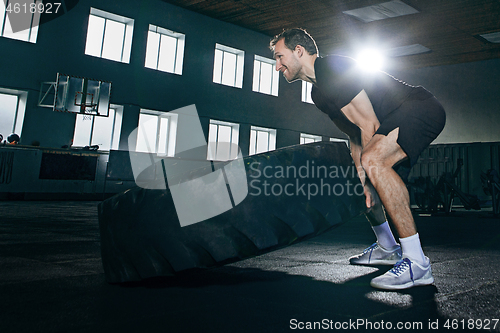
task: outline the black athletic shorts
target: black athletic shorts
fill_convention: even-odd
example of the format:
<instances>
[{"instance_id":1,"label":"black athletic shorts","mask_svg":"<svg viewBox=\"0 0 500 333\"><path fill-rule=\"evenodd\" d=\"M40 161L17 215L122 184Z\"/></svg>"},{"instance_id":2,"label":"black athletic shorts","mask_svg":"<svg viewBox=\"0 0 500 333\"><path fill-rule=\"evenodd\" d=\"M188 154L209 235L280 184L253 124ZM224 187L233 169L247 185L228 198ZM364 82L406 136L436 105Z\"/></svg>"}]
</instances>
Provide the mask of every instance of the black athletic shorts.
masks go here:
<instances>
[{"instance_id":1,"label":"black athletic shorts","mask_svg":"<svg viewBox=\"0 0 500 333\"><path fill-rule=\"evenodd\" d=\"M422 87L416 87L407 99L398 108L387 115L383 120L375 134L380 134L387 135L394 129L399 127L399 134L397 142L410 159L395 168L404 180L412 167L417 161L419 156L441 132L445 125L446 117L444 109L437 99L432 94ZM397 170L400 166L402 170Z\"/></svg>"}]
</instances>

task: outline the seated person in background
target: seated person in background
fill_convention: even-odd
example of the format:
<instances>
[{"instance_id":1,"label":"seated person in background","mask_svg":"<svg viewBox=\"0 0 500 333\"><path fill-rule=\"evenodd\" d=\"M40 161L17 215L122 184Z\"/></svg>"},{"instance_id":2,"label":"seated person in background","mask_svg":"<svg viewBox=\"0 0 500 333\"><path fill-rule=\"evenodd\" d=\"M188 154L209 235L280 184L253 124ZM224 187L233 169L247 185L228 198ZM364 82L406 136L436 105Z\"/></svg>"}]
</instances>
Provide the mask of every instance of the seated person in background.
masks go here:
<instances>
[{"instance_id":1,"label":"seated person in background","mask_svg":"<svg viewBox=\"0 0 500 333\"><path fill-rule=\"evenodd\" d=\"M10 145L14 145L19 144L20 139L19 135L18 135L14 133L10 135L9 135L7 139L7 140Z\"/></svg>"}]
</instances>

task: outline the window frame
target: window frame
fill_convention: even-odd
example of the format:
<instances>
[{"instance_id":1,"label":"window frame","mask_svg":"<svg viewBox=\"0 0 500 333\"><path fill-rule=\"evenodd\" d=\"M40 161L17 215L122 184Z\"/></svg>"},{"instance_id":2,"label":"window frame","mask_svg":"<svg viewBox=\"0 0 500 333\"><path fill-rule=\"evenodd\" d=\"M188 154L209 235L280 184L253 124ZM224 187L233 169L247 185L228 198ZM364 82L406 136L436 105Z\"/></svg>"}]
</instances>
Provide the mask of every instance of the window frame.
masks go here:
<instances>
[{"instance_id":1,"label":"window frame","mask_svg":"<svg viewBox=\"0 0 500 333\"><path fill-rule=\"evenodd\" d=\"M17 97L16 109L13 118L14 118L10 133L1 133L4 135L4 139L7 139L7 136L13 133L17 134L21 137L25 117L28 94L28 91L19 90L4 88L0 88L0 94L8 95L12 95Z\"/></svg>"},{"instance_id":2,"label":"window frame","mask_svg":"<svg viewBox=\"0 0 500 333\"><path fill-rule=\"evenodd\" d=\"M254 59L253 85L252 87L252 91L274 96L278 96L279 84L279 76L280 78L279 72L274 70L276 64L276 60L263 57L256 55L255 54ZM270 88L270 92L263 91L262 86L262 62L271 66Z\"/></svg>"},{"instance_id":3,"label":"window frame","mask_svg":"<svg viewBox=\"0 0 500 333\"><path fill-rule=\"evenodd\" d=\"M350 141L348 139L334 138L331 137L329 140L331 142L341 142L345 143L348 148L350 148Z\"/></svg>"},{"instance_id":4,"label":"window frame","mask_svg":"<svg viewBox=\"0 0 500 333\"><path fill-rule=\"evenodd\" d=\"M238 88L242 88L243 84L243 80L244 62L245 51L237 49L216 43L215 50L214 60L213 81L214 83L228 86ZM224 77L224 59L227 53L236 56L236 63L234 67L234 73L233 84L224 83L223 79ZM218 73L219 66L218 63L218 52L222 52L222 57L220 61L220 73Z\"/></svg>"},{"instance_id":5,"label":"window frame","mask_svg":"<svg viewBox=\"0 0 500 333\"><path fill-rule=\"evenodd\" d=\"M99 149L103 151L118 150L119 146L121 132L121 128L123 117L123 113L124 107L120 105L110 105L109 108L114 110L113 115L113 124L111 125L111 129L109 145L109 149L104 149L100 147ZM93 144L95 124L96 119L103 117L78 114L76 116L75 126L73 136L73 141L75 140L77 127L77 122L84 117L91 117L92 122L87 144L83 146L92 146ZM77 143L76 147L81 147ZM87 121L86 119L82 121Z\"/></svg>"},{"instance_id":6,"label":"window frame","mask_svg":"<svg viewBox=\"0 0 500 333\"><path fill-rule=\"evenodd\" d=\"M239 140L239 131L240 125L236 123L232 123L228 122L210 119L208 135L207 160L214 161L224 161L233 160L238 157L239 149L233 150L233 147L238 146ZM219 142L220 126L231 127L231 135L230 133L231 142L229 142L229 159L219 159L218 150L219 152L219 143L224 141ZM213 126L217 126L217 131L215 135L216 137L214 142L213 140L214 134L212 131Z\"/></svg>"},{"instance_id":7,"label":"window frame","mask_svg":"<svg viewBox=\"0 0 500 333\"><path fill-rule=\"evenodd\" d=\"M266 128L254 126L251 126L250 137L249 156L261 153L266 152L272 151L276 149L276 138L277 130L275 129ZM267 150L259 151L257 150L258 142L258 132L264 132L268 134L267 143Z\"/></svg>"},{"instance_id":8,"label":"window frame","mask_svg":"<svg viewBox=\"0 0 500 333\"><path fill-rule=\"evenodd\" d=\"M312 83L306 81L302 81L302 90L301 101L305 103L314 104L314 101L312 100L311 93L313 85Z\"/></svg>"},{"instance_id":9,"label":"window frame","mask_svg":"<svg viewBox=\"0 0 500 333\"><path fill-rule=\"evenodd\" d=\"M33 14L29 11L23 12L24 9L21 9L21 12L17 14L31 15L29 31L28 32L27 38L23 38L25 35L24 31L27 29L16 32L9 31L6 35L6 28L7 22L11 22L8 18L8 14L6 10L9 4L10 0L6 0L6 2L2 1L0 5L0 37L23 41L25 42L36 43L38 34L39 24L40 24L41 12L37 10ZM35 3L37 6L43 3L42 0L34 0L30 3ZM12 24L11 29L12 31Z\"/></svg>"},{"instance_id":10,"label":"window frame","mask_svg":"<svg viewBox=\"0 0 500 333\"><path fill-rule=\"evenodd\" d=\"M130 59L134 24L134 19L129 18L108 12L91 7L90 9L89 20L87 28L86 44L85 49L85 54L91 56L118 62L126 63L130 63ZM124 24L124 30L123 37L120 60L113 59L108 57L104 57L103 54L105 45L106 29L106 25L108 20L117 23ZM104 19L104 25L102 30L101 43L99 55L89 53L88 47L89 43L89 34L91 22L91 16L94 16L98 18Z\"/></svg>"},{"instance_id":11,"label":"window frame","mask_svg":"<svg viewBox=\"0 0 500 333\"><path fill-rule=\"evenodd\" d=\"M175 157L176 139L177 135L178 115L177 113L152 110L145 109L141 109L139 115L137 136L135 150L137 152L154 153L158 156L171 157ZM143 149L139 150L138 147L141 134L141 128L140 115L157 116L156 125L156 132L155 134L156 138L155 147L154 151L145 150ZM168 124L164 135L161 134L162 128L162 124L161 120L166 118L168 119ZM161 142L159 141L163 138L165 138L165 151L159 151L160 146ZM149 148L148 144L146 142L146 147Z\"/></svg>"},{"instance_id":12,"label":"window frame","mask_svg":"<svg viewBox=\"0 0 500 333\"><path fill-rule=\"evenodd\" d=\"M148 31L147 45L145 59L145 67L151 69L165 72L180 75L182 75L183 67L184 54L185 42L185 34L166 29L155 25L150 24ZM159 68L161 57L161 50L162 36L165 36L176 39L176 47L174 52L175 54L174 58L173 71L168 70ZM150 39L151 33L160 35L158 39L158 43L155 48L156 56L156 62L155 66L148 65L149 58L148 56L149 52L153 52L153 48L150 42L153 43L152 39Z\"/></svg>"},{"instance_id":13,"label":"window frame","mask_svg":"<svg viewBox=\"0 0 500 333\"><path fill-rule=\"evenodd\" d=\"M322 140L322 136L310 134L304 133L300 133L300 144L306 144L310 143L321 142ZM306 139L311 139L315 141L309 142L305 142Z\"/></svg>"}]
</instances>

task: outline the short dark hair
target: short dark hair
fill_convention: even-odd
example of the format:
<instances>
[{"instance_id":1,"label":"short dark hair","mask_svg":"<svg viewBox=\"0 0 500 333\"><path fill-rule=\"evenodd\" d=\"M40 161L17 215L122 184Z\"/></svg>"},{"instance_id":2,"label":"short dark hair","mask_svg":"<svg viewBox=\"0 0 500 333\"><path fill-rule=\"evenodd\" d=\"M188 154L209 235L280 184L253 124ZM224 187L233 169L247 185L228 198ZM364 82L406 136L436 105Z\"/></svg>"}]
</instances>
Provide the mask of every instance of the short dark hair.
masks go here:
<instances>
[{"instance_id":1,"label":"short dark hair","mask_svg":"<svg viewBox=\"0 0 500 333\"><path fill-rule=\"evenodd\" d=\"M318 49L316 43L312 37L307 33L305 29L299 28L291 28L293 29L288 29L275 36L270 42L270 48L274 53L275 46L279 40L283 39L286 47L293 51L298 44L305 48L307 52L311 55L318 54Z\"/></svg>"}]
</instances>

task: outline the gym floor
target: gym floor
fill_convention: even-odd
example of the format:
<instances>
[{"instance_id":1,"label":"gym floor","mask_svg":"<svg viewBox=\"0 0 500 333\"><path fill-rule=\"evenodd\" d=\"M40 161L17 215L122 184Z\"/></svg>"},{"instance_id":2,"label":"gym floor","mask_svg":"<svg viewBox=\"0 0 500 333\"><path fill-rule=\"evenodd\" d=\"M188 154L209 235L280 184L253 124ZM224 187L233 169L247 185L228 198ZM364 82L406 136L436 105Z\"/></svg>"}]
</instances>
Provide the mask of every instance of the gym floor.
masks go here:
<instances>
[{"instance_id":1,"label":"gym floor","mask_svg":"<svg viewBox=\"0 0 500 333\"><path fill-rule=\"evenodd\" d=\"M348 257L361 251L375 240L365 217L357 218L315 238L263 255L217 268L193 271L171 278L126 285L111 285L106 282L101 264L97 207L98 202L50 202L2 201L0 207L0 332L280 332L315 329L319 331L342 328L352 330L381 331L385 329L414 328L408 331L462 331L472 327L479 331L500 330L500 220L487 212L454 212L448 216L415 216L425 252L433 262L434 285L394 292L378 291L369 286L370 279L390 268L353 266L348 264Z\"/></svg>"}]
</instances>

